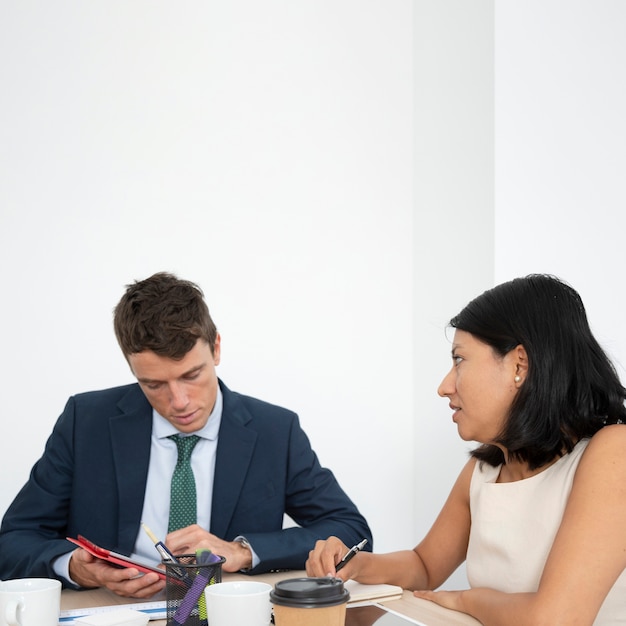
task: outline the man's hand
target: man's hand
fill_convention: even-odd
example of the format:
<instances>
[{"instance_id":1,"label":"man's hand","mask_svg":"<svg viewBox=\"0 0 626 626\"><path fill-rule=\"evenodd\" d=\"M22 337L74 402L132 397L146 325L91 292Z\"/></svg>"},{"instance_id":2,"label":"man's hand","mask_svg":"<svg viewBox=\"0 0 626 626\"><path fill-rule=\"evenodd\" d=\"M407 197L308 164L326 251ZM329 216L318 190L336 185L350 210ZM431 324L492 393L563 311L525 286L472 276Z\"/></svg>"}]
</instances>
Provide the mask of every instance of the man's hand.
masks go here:
<instances>
[{"instance_id":1,"label":"man's hand","mask_svg":"<svg viewBox=\"0 0 626 626\"><path fill-rule=\"evenodd\" d=\"M155 573L147 573L143 575L135 568L118 568L106 562L91 555L81 548L77 548L72 554L69 564L69 573L72 580L82 587L90 588L105 587L116 594L124 597L147 598L163 590L166 583Z\"/></svg>"},{"instance_id":2,"label":"man's hand","mask_svg":"<svg viewBox=\"0 0 626 626\"><path fill-rule=\"evenodd\" d=\"M212 534L197 525L194 525L171 532L167 535L165 543L169 550L175 555L195 553L198 549L208 549L212 552L227 559L222 568L224 572L234 572L252 567L252 555L250 550L237 541L227 542Z\"/></svg>"}]
</instances>

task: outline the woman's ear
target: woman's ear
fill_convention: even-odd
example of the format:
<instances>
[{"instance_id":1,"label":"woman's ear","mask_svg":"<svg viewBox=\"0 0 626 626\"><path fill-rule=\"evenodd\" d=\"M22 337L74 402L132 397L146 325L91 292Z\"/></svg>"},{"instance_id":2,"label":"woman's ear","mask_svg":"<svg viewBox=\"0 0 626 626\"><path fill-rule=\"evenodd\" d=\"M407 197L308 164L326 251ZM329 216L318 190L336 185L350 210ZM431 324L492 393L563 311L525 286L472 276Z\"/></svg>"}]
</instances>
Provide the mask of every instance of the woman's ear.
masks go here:
<instances>
[{"instance_id":1,"label":"woman's ear","mask_svg":"<svg viewBox=\"0 0 626 626\"><path fill-rule=\"evenodd\" d=\"M516 369L515 378L515 382L518 387L522 385L528 373L528 358L527 353L523 345L519 344L514 350L515 364Z\"/></svg>"}]
</instances>

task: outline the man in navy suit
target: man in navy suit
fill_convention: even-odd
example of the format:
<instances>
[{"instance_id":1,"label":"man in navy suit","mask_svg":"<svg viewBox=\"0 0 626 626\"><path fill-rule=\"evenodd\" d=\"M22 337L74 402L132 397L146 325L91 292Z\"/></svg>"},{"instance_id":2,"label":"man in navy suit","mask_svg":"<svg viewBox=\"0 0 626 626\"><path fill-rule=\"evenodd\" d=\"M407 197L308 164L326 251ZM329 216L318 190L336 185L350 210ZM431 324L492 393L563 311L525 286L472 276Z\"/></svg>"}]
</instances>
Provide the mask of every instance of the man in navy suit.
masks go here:
<instances>
[{"instance_id":1,"label":"man in navy suit","mask_svg":"<svg viewBox=\"0 0 626 626\"><path fill-rule=\"evenodd\" d=\"M140 529L142 520L177 555L205 548L225 557L224 571L246 571L253 574L278 569L301 569L316 541L335 534L350 546L366 538L372 547L370 527L328 469L322 468L294 412L230 391L215 374L220 360L220 338L198 286L164 272L130 285L115 310L114 325L117 339L138 383L131 385L76 395L69 400L27 482L6 512L0 531L0 579L20 577L55 577L69 588L105 587L122 596L149 597L163 589L164 582L155 572L139 576L135 568L119 569L65 540L80 534L104 548L154 561L159 557L149 536ZM199 435L191 459L197 497L197 523L169 532L170 484L178 455L174 435ZM283 527L285 513L297 526Z\"/></svg>"}]
</instances>

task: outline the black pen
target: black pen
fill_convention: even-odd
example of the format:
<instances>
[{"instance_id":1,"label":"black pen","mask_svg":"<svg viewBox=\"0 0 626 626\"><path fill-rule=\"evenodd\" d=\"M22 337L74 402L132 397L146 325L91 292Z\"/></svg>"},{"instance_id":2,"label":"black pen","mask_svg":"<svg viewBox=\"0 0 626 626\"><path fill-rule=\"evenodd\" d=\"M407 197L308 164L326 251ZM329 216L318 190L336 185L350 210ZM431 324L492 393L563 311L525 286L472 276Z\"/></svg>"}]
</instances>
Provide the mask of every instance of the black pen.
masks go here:
<instances>
[{"instance_id":1,"label":"black pen","mask_svg":"<svg viewBox=\"0 0 626 626\"><path fill-rule=\"evenodd\" d=\"M341 569L366 545L368 541L367 539L363 539L362 541L352 547L346 554L339 562L335 567L335 571L337 572Z\"/></svg>"}]
</instances>

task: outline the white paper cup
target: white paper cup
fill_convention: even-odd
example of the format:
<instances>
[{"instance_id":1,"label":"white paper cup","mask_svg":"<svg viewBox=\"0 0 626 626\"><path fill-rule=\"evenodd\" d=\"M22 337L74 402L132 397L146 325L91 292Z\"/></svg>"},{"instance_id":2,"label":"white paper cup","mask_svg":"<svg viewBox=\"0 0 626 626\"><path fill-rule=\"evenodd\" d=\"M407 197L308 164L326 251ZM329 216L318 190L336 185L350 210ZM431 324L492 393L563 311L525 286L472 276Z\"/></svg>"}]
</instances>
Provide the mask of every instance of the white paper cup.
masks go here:
<instances>
[{"instance_id":1,"label":"white paper cup","mask_svg":"<svg viewBox=\"0 0 626 626\"><path fill-rule=\"evenodd\" d=\"M269 596L272 586L266 583L254 581L232 581L210 585L205 589L205 593L208 621L211 626L269 626L271 619L271 605Z\"/></svg>"},{"instance_id":2,"label":"white paper cup","mask_svg":"<svg viewBox=\"0 0 626 626\"><path fill-rule=\"evenodd\" d=\"M59 626L61 582L57 580L44 578L23 578L4 581L0 582L0 626Z\"/></svg>"}]
</instances>

